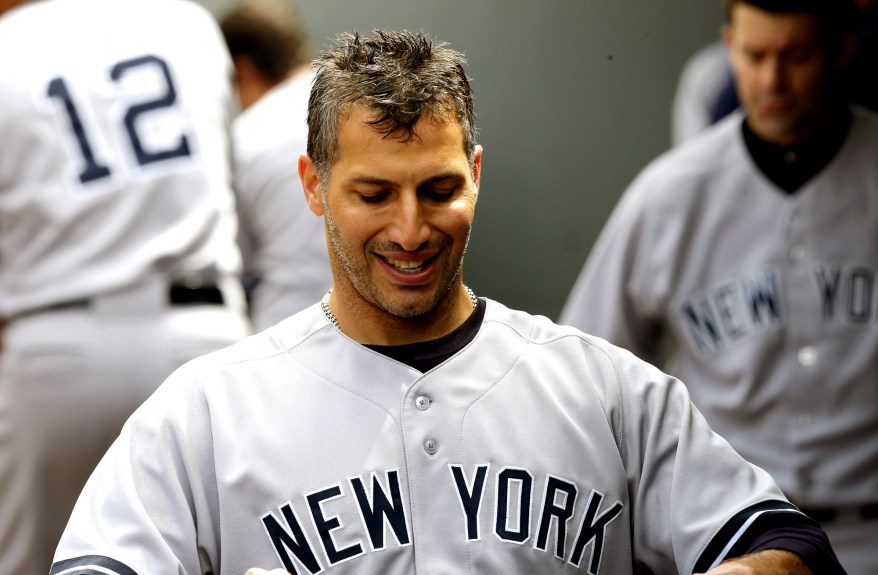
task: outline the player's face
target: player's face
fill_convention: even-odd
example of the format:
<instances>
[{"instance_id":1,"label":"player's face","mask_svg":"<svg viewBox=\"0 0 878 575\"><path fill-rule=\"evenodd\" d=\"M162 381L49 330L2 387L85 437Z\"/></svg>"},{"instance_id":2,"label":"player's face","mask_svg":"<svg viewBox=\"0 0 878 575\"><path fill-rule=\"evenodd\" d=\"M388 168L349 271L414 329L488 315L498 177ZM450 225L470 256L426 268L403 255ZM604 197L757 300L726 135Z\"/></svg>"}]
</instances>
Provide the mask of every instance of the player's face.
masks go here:
<instances>
[{"instance_id":1,"label":"player's face","mask_svg":"<svg viewBox=\"0 0 878 575\"><path fill-rule=\"evenodd\" d=\"M825 44L823 35L814 17L804 13L771 13L744 3L738 3L733 8L730 25L723 32L728 44L740 98L748 113L748 123L755 133L764 139L780 145L790 144L814 131L822 119L826 102L826 95L834 65Z\"/></svg>"},{"instance_id":2,"label":"player's face","mask_svg":"<svg viewBox=\"0 0 878 575\"><path fill-rule=\"evenodd\" d=\"M407 141L386 137L365 122L373 118L366 108L358 106L341 122L338 139L338 157L331 170L327 188L322 195L322 208L326 223L336 290L342 290L348 300L357 299L354 305L368 314L377 309L396 318L417 318L432 313L454 287L460 293L461 267L473 220L480 174L481 148L477 149L474 168L470 168L459 123L454 120L425 118L416 125L413 137Z\"/></svg>"}]
</instances>

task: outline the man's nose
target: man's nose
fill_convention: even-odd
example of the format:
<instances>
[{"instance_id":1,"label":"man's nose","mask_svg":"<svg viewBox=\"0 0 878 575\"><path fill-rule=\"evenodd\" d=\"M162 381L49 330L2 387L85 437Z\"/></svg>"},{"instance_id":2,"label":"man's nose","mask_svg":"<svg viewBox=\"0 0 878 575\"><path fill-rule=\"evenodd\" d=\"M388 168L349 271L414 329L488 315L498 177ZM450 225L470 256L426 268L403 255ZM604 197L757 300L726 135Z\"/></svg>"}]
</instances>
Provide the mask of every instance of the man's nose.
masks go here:
<instances>
[{"instance_id":1,"label":"man's nose","mask_svg":"<svg viewBox=\"0 0 878 575\"><path fill-rule=\"evenodd\" d=\"M415 194L403 194L400 198L396 208L388 239L408 251L413 251L430 239L430 228L424 216L424 210Z\"/></svg>"},{"instance_id":2,"label":"man's nose","mask_svg":"<svg viewBox=\"0 0 878 575\"><path fill-rule=\"evenodd\" d=\"M764 89L771 91L779 91L783 89L785 85L786 71L783 62L778 58L770 58L764 64L761 71L760 79Z\"/></svg>"}]
</instances>

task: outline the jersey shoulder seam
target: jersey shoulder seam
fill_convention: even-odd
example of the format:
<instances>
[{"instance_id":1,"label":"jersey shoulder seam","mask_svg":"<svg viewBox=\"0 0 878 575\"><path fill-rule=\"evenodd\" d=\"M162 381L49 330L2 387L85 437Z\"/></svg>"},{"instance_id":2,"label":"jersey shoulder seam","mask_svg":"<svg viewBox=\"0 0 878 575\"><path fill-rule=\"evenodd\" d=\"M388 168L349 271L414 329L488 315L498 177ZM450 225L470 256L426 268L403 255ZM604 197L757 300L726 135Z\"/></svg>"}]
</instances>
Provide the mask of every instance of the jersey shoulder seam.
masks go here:
<instances>
[{"instance_id":1,"label":"jersey shoulder seam","mask_svg":"<svg viewBox=\"0 0 878 575\"><path fill-rule=\"evenodd\" d=\"M621 378L616 362L610 354L593 340L588 334L581 332L563 332L554 334L541 341L537 341L532 335L536 329L536 325L531 326L531 335L526 334L510 322L486 317L484 323L494 323L502 325L508 328L517 336L530 345L545 346L569 338L577 338L601 355L612 369L613 377L612 385L614 386L616 393L615 407L619 415L617 424L614 429L618 449L621 456L625 456L624 441L624 426L625 414L622 401ZM602 400L603 409L608 421L610 421L606 404ZM518 363L518 358L509 369Z\"/></svg>"}]
</instances>

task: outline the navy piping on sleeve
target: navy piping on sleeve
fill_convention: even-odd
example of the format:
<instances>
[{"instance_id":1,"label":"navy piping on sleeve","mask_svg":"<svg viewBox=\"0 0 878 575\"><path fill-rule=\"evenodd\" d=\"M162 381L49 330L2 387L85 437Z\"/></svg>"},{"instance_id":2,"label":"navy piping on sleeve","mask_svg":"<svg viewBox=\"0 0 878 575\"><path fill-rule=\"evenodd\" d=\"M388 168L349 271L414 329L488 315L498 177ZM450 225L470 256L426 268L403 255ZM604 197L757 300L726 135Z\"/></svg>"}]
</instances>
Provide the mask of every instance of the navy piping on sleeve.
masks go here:
<instances>
[{"instance_id":1,"label":"navy piping on sleeve","mask_svg":"<svg viewBox=\"0 0 878 575\"><path fill-rule=\"evenodd\" d=\"M49 575L138 575L135 571L122 563L113 559L104 556L90 555L65 560L54 563Z\"/></svg>"},{"instance_id":2,"label":"navy piping on sleeve","mask_svg":"<svg viewBox=\"0 0 878 575\"><path fill-rule=\"evenodd\" d=\"M695 573L703 573L729 559L768 549L786 550L798 554L813 572L823 575L845 575L825 533L818 523L801 512L793 505L783 501L773 500L756 504L740 512L730 519L711 540L695 564Z\"/></svg>"}]
</instances>

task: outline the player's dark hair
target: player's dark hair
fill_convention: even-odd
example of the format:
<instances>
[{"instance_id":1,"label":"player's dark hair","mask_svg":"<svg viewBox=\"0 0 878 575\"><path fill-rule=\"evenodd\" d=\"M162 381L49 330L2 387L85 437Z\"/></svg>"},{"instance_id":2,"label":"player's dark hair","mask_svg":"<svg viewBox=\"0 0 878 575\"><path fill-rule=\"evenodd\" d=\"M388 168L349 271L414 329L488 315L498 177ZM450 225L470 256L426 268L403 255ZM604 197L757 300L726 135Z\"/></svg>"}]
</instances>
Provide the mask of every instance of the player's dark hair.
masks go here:
<instances>
[{"instance_id":1,"label":"player's dark hair","mask_svg":"<svg viewBox=\"0 0 878 575\"><path fill-rule=\"evenodd\" d=\"M725 0L727 18L731 17L732 8L738 4L747 4L768 12L777 13L790 13L794 12L810 14L814 16L816 21L826 34L830 44L836 44L845 34L853 29L857 8L852 0Z\"/></svg>"},{"instance_id":2,"label":"player's dark hair","mask_svg":"<svg viewBox=\"0 0 878 575\"><path fill-rule=\"evenodd\" d=\"M338 36L335 47L326 51L313 62L316 73L309 98L307 152L314 163L325 190L330 168L337 158L338 128L340 122L353 105L365 105L375 113L371 123L385 136L407 141L412 138L415 124L423 117L450 118L460 123L463 132L465 152L472 168L476 138L475 115L470 84L464 71L465 57L460 53L433 41L423 33L399 32L376 30L364 37L355 32Z\"/></svg>"},{"instance_id":3,"label":"player's dark hair","mask_svg":"<svg viewBox=\"0 0 878 575\"><path fill-rule=\"evenodd\" d=\"M297 11L291 3L283 0L244 0L227 12L220 22L220 27L232 57L247 57L261 73L272 82L278 83L284 80L292 70L307 63L310 58L305 30Z\"/></svg>"}]
</instances>

